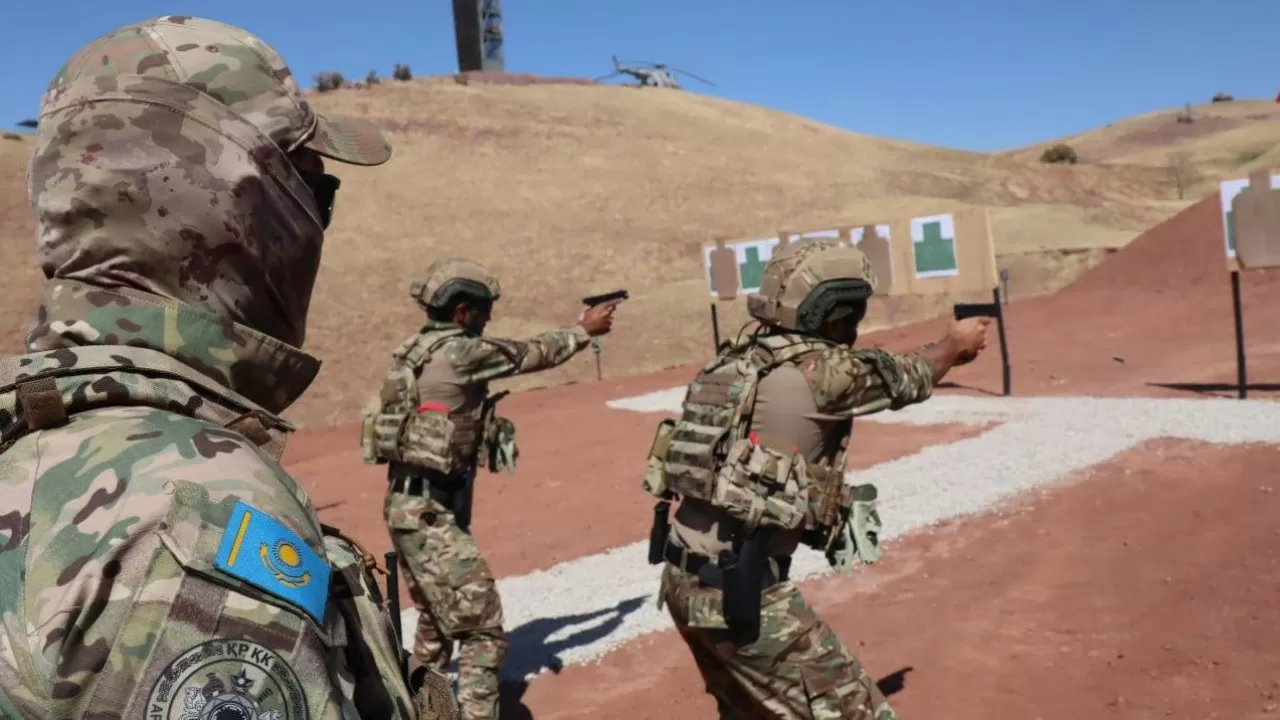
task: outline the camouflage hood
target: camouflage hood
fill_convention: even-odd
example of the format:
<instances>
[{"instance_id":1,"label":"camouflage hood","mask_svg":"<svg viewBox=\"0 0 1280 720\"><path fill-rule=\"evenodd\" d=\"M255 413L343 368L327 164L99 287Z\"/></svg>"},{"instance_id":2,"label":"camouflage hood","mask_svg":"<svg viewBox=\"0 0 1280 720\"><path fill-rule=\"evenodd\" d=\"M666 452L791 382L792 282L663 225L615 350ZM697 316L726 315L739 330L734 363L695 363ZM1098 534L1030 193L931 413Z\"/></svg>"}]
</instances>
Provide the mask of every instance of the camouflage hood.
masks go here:
<instances>
[{"instance_id":1,"label":"camouflage hood","mask_svg":"<svg viewBox=\"0 0 1280 720\"><path fill-rule=\"evenodd\" d=\"M138 75L76 77L46 94L27 180L38 225L38 256L49 285L26 345L31 353L88 344L124 344L153 348L174 357L276 413L293 402L316 375L320 362L296 349L304 339L308 306L319 264L323 234L314 198L279 146L246 119L204 92L164 78Z\"/></svg>"}]
</instances>

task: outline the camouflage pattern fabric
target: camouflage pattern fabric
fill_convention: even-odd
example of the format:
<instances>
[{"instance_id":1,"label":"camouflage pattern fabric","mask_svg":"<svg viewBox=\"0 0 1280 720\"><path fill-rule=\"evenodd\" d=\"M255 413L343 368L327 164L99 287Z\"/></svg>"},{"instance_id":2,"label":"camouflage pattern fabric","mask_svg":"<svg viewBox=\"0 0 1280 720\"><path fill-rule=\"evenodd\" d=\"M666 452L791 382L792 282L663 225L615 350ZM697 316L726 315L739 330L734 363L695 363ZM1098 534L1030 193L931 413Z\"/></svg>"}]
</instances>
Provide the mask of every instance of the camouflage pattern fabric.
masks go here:
<instances>
[{"instance_id":1,"label":"camouflage pattern fabric","mask_svg":"<svg viewBox=\"0 0 1280 720\"><path fill-rule=\"evenodd\" d=\"M383 508L393 544L403 562L412 598L420 614L414 645L417 660L443 670L451 659L453 642L458 643L459 672L458 697L462 717L472 720L498 717L499 672L509 642L503 628L503 611L491 570L470 533L459 527L453 513L430 498L389 491ZM562 364L590 345L590 337L581 326L545 332L525 340L511 340L472 334L455 336L436 348L430 363L449 363L450 371L444 374L456 387L449 389L419 387L420 398L461 397L486 394L490 380L545 370ZM430 320L419 334L434 334L456 326ZM462 471L475 474L475 465Z\"/></svg>"},{"instance_id":2,"label":"camouflage pattern fabric","mask_svg":"<svg viewBox=\"0 0 1280 720\"><path fill-rule=\"evenodd\" d=\"M503 629L504 617L495 579L474 538L459 527L451 512L433 500L401 493L388 493L383 512L390 529L393 546L402 560L409 581L410 595L420 613L414 641L414 655L419 662L442 671L451 663L454 642L458 643L458 702L465 718L498 718L499 687L498 676L509 641Z\"/></svg>"},{"instance_id":3,"label":"camouflage pattern fabric","mask_svg":"<svg viewBox=\"0 0 1280 720\"><path fill-rule=\"evenodd\" d=\"M328 140L309 136L321 123L278 55L243 30L205 20L170 16L107 34L79 52L61 69L44 98L28 181L40 232L39 259L46 276L92 281L99 285L126 286L200 306L294 346L301 346L323 238L316 202L285 154L305 143L347 163L378 164L391 152L380 132L362 120L328 119L325 128L345 128Z\"/></svg>"},{"instance_id":4,"label":"camouflage pattern fabric","mask_svg":"<svg viewBox=\"0 0 1280 720\"><path fill-rule=\"evenodd\" d=\"M590 345L591 338L581 326L576 325L571 328L548 331L524 340L516 340L474 335L461 336L444 345L439 352L452 364L459 382L467 384L487 382L497 379L547 370L561 365ZM429 322L423 332L429 332L446 325L442 323Z\"/></svg>"},{"instance_id":5,"label":"camouflage pattern fabric","mask_svg":"<svg viewBox=\"0 0 1280 720\"><path fill-rule=\"evenodd\" d=\"M708 693L716 698L725 716L743 720L896 720L896 714L859 661L823 622L790 581L767 589L762 596L760 638L748 645L736 645L722 616L722 594L718 589L701 587L697 579L668 564L663 572L663 598L682 638L687 644L704 679Z\"/></svg>"},{"instance_id":6,"label":"camouflage pattern fabric","mask_svg":"<svg viewBox=\"0 0 1280 720\"><path fill-rule=\"evenodd\" d=\"M926 400L932 395L934 370L930 362L922 356L914 354L895 355L878 348L854 349L834 347L829 350L804 357L797 365L806 378L819 412L860 416L887 410L897 410Z\"/></svg>"},{"instance_id":7,"label":"camouflage pattern fabric","mask_svg":"<svg viewBox=\"0 0 1280 720\"><path fill-rule=\"evenodd\" d=\"M724 619L722 590L701 586L697 578L669 564L664 566L660 595L706 682L707 690L733 718L855 718L865 720L894 720L893 710L857 660L806 602L797 588L789 582L777 584L762 593L760 638L749 645L736 645ZM913 353L898 355L879 349L855 349L836 345L802 354L789 361L799 369L819 411L832 417L864 415L923 402L933 394L934 372L929 360ZM699 532L683 524L677 513L670 542L678 546L681 535L699 536ZM714 547L699 547L697 552L714 555L717 550L731 547L728 542L716 542ZM867 500L868 494L857 493L854 499ZM724 352L740 352L733 343Z\"/></svg>"},{"instance_id":8,"label":"camouflage pattern fabric","mask_svg":"<svg viewBox=\"0 0 1280 720\"><path fill-rule=\"evenodd\" d=\"M415 718L412 698L395 668L399 655L364 552L319 523L309 497L278 464L289 424L278 416L313 380L320 362L299 350L323 237L317 202L285 153L307 143L344 162L378 164L390 153L380 134L361 124L323 121L310 108L275 51L247 32L211 21L174 17L137 24L98 39L64 66L43 99L29 177L41 267L49 281L23 356L0 359L0 708L1 717L292 718Z\"/></svg>"}]
</instances>

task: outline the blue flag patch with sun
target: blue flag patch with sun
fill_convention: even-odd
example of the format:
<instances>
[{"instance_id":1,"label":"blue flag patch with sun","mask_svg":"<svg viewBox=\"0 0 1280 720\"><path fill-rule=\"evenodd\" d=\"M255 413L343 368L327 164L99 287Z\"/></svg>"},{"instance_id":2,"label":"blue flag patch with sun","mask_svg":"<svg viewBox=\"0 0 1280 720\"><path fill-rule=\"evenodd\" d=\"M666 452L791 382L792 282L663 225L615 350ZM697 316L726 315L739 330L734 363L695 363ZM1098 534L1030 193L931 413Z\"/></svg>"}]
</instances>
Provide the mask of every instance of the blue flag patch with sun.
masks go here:
<instances>
[{"instance_id":1,"label":"blue flag patch with sun","mask_svg":"<svg viewBox=\"0 0 1280 720\"><path fill-rule=\"evenodd\" d=\"M222 571L302 609L320 624L324 622L331 569L326 559L317 553L291 529L260 510L241 501L233 509L215 559L215 566Z\"/></svg>"}]
</instances>

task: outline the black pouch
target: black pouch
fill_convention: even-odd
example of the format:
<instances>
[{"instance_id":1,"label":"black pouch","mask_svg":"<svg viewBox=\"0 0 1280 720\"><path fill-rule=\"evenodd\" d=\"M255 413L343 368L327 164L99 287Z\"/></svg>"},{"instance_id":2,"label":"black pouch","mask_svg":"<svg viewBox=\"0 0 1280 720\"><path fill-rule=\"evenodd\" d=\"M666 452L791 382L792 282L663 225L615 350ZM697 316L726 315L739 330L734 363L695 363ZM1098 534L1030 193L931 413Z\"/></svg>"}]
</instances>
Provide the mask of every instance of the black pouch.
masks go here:
<instances>
[{"instance_id":1,"label":"black pouch","mask_svg":"<svg viewBox=\"0 0 1280 720\"><path fill-rule=\"evenodd\" d=\"M654 511L654 517L652 522L649 543L648 560L649 564L656 565L665 561L665 549L670 530L670 524L668 516L668 512L670 505L670 501L662 500L655 504Z\"/></svg>"},{"instance_id":2,"label":"black pouch","mask_svg":"<svg viewBox=\"0 0 1280 720\"><path fill-rule=\"evenodd\" d=\"M767 571L767 558L765 554L765 537L763 531L757 527L743 544L740 552L722 551L717 560L723 574L723 610L726 623L734 633L738 643L750 644L759 638L761 603L765 575Z\"/></svg>"}]
</instances>

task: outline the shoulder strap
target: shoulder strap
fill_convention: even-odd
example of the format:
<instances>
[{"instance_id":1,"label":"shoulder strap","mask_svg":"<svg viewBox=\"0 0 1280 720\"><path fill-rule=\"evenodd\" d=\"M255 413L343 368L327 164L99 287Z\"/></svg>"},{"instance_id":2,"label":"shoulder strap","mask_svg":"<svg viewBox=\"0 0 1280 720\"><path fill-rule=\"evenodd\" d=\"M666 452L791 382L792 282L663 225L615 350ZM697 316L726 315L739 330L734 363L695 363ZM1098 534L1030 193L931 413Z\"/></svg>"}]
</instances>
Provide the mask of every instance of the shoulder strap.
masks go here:
<instances>
[{"instance_id":1,"label":"shoulder strap","mask_svg":"<svg viewBox=\"0 0 1280 720\"><path fill-rule=\"evenodd\" d=\"M80 346L27 355L0 358L0 451L28 432L61 425L73 413L114 405L119 401L106 393L84 392L85 377L119 373L133 376L131 395L160 407L169 404L191 405L190 400L164 381L178 381L191 387L190 396L213 400L200 403L195 416L241 433L273 455L283 450L283 434L294 429L291 424L248 399L163 353L151 349L123 346Z\"/></svg>"},{"instance_id":2,"label":"shoulder strap","mask_svg":"<svg viewBox=\"0 0 1280 720\"><path fill-rule=\"evenodd\" d=\"M429 330L425 329L421 332L408 339L393 352L393 357L398 361L416 369L421 366L440 345L464 333L461 328L450 328L442 330Z\"/></svg>"}]
</instances>

